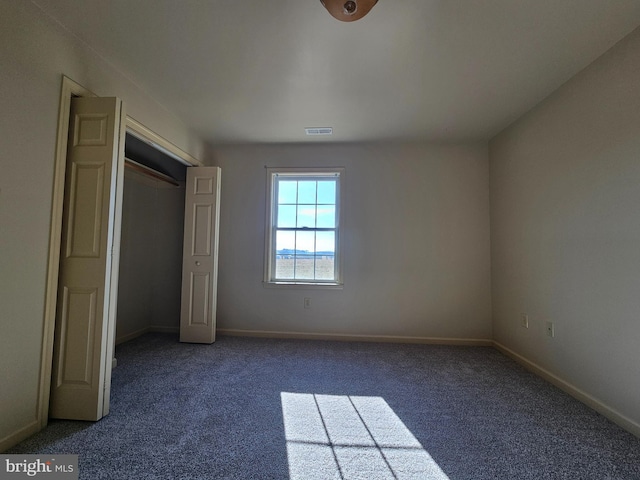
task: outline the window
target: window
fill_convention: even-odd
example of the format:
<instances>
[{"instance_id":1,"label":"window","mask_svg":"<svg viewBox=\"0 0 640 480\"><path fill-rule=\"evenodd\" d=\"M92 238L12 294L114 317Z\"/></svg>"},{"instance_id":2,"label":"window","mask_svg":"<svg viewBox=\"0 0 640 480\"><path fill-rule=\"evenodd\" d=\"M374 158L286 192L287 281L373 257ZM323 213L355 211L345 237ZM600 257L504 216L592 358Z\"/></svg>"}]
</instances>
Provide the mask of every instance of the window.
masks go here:
<instances>
[{"instance_id":1,"label":"window","mask_svg":"<svg viewBox=\"0 0 640 480\"><path fill-rule=\"evenodd\" d=\"M340 239L340 215L341 181L345 171L341 168L303 169L267 168L268 183L265 282L272 284L292 284L335 285L341 284Z\"/></svg>"}]
</instances>

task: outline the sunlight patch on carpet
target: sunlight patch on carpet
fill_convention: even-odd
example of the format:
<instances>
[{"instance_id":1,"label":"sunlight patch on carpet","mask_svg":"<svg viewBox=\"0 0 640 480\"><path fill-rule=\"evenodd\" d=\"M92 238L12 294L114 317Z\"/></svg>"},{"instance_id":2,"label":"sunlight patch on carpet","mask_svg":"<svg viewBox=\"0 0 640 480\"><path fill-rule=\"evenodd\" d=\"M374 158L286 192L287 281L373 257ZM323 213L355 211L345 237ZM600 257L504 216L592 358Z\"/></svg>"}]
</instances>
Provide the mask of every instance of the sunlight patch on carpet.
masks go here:
<instances>
[{"instance_id":1,"label":"sunlight patch on carpet","mask_svg":"<svg viewBox=\"0 0 640 480\"><path fill-rule=\"evenodd\" d=\"M382 397L333 395L281 392L281 397L289 467L290 479L318 480L337 479L422 479L449 480L446 475Z\"/></svg>"}]
</instances>

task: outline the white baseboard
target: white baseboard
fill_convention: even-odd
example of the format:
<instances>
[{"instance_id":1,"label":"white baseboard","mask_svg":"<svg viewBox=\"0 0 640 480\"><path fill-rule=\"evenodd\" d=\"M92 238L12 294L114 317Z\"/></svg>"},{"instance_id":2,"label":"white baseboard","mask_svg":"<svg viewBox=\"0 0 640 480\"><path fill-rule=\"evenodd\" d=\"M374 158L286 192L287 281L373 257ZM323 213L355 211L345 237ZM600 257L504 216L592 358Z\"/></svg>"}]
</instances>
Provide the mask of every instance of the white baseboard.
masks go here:
<instances>
[{"instance_id":1,"label":"white baseboard","mask_svg":"<svg viewBox=\"0 0 640 480\"><path fill-rule=\"evenodd\" d=\"M179 333L179 327L153 326L148 326L141 329L135 331L128 334L116 337L116 345L126 342L145 334L150 332L169 333Z\"/></svg>"},{"instance_id":2,"label":"white baseboard","mask_svg":"<svg viewBox=\"0 0 640 480\"><path fill-rule=\"evenodd\" d=\"M419 337L407 336L373 335L338 334L298 332L233 329L217 329L217 333L221 335L289 339L304 339L365 342L398 343L428 344L443 345L476 346L493 346L493 341L488 339L451 338L439 337Z\"/></svg>"},{"instance_id":3,"label":"white baseboard","mask_svg":"<svg viewBox=\"0 0 640 480\"><path fill-rule=\"evenodd\" d=\"M639 438L640 436L640 425L602 402L596 398L529 360L498 342L493 340L493 345L500 351L513 359L537 375L546 380L623 428Z\"/></svg>"},{"instance_id":4,"label":"white baseboard","mask_svg":"<svg viewBox=\"0 0 640 480\"><path fill-rule=\"evenodd\" d=\"M148 332L149 332L149 327L144 327L144 328L131 332L125 335L119 336L116 333L116 345L132 340Z\"/></svg>"},{"instance_id":5,"label":"white baseboard","mask_svg":"<svg viewBox=\"0 0 640 480\"><path fill-rule=\"evenodd\" d=\"M148 331L150 332L165 333L179 333L180 330L179 327L156 326L151 325L153 326L148 327Z\"/></svg>"},{"instance_id":6,"label":"white baseboard","mask_svg":"<svg viewBox=\"0 0 640 480\"><path fill-rule=\"evenodd\" d=\"M8 449L16 445L27 438L36 433L40 430L40 423L37 419L30 423L26 426L8 435L0 440L0 452L3 452Z\"/></svg>"}]
</instances>

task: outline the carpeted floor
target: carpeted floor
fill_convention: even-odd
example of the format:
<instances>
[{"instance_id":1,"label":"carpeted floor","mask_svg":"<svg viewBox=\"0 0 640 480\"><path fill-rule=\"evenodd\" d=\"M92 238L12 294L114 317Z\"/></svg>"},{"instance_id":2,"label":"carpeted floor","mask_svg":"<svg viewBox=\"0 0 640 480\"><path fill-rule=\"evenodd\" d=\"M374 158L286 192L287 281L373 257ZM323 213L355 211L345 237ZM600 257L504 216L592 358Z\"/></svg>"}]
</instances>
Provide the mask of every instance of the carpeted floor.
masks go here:
<instances>
[{"instance_id":1,"label":"carpeted floor","mask_svg":"<svg viewBox=\"0 0 640 480\"><path fill-rule=\"evenodd\" d=\"M6 453L79 454L81 479L400 479L640 479L640 440L526 370L492 348L328 342L220 337L214 345L179 344L173 335L149 334L117 347L118 366L113 373L111 414L97 423L52 421L47 428Z\"/></svg>"}]
</instances>

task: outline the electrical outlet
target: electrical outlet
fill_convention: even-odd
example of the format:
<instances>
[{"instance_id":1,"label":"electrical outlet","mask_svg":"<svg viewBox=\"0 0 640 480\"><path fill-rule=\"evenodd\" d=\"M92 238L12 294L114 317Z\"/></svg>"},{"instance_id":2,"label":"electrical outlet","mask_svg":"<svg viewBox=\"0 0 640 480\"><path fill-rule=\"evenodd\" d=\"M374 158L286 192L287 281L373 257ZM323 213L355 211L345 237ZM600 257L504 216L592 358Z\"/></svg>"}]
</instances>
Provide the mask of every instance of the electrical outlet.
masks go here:
<instances>
[{"instance_id":1,"label":"electrical outlet","mask_svg":"<svg viewBox=\"0 0 640 480\"><path fill-rule=\"evenodd\" d=\"M305 297L304 300L304 308L307 309L311 308L311 299L307 297Z\"/></svg>"},{"instance_id":2,"label":"electrical outlet","mask_svg":"<svg viewBox=\"0 0 640 480\"><path fill-rule=\"evenodd\" d=\"M528 315L523 313L522 315L521 313L521 326L528 329L529 327L529 319Z\"/></svg>"},{"instance_id":3,"label":"electrical outlet","mask_svg":"<svg viewBox=\"0 0 640 480\"><path fill-rule=\"evenodd\" d=\"M546 324L546 330L547 336L551 337L555 337L554 323L550 321L547 321Z\"/></svg>"}]
</instances>

